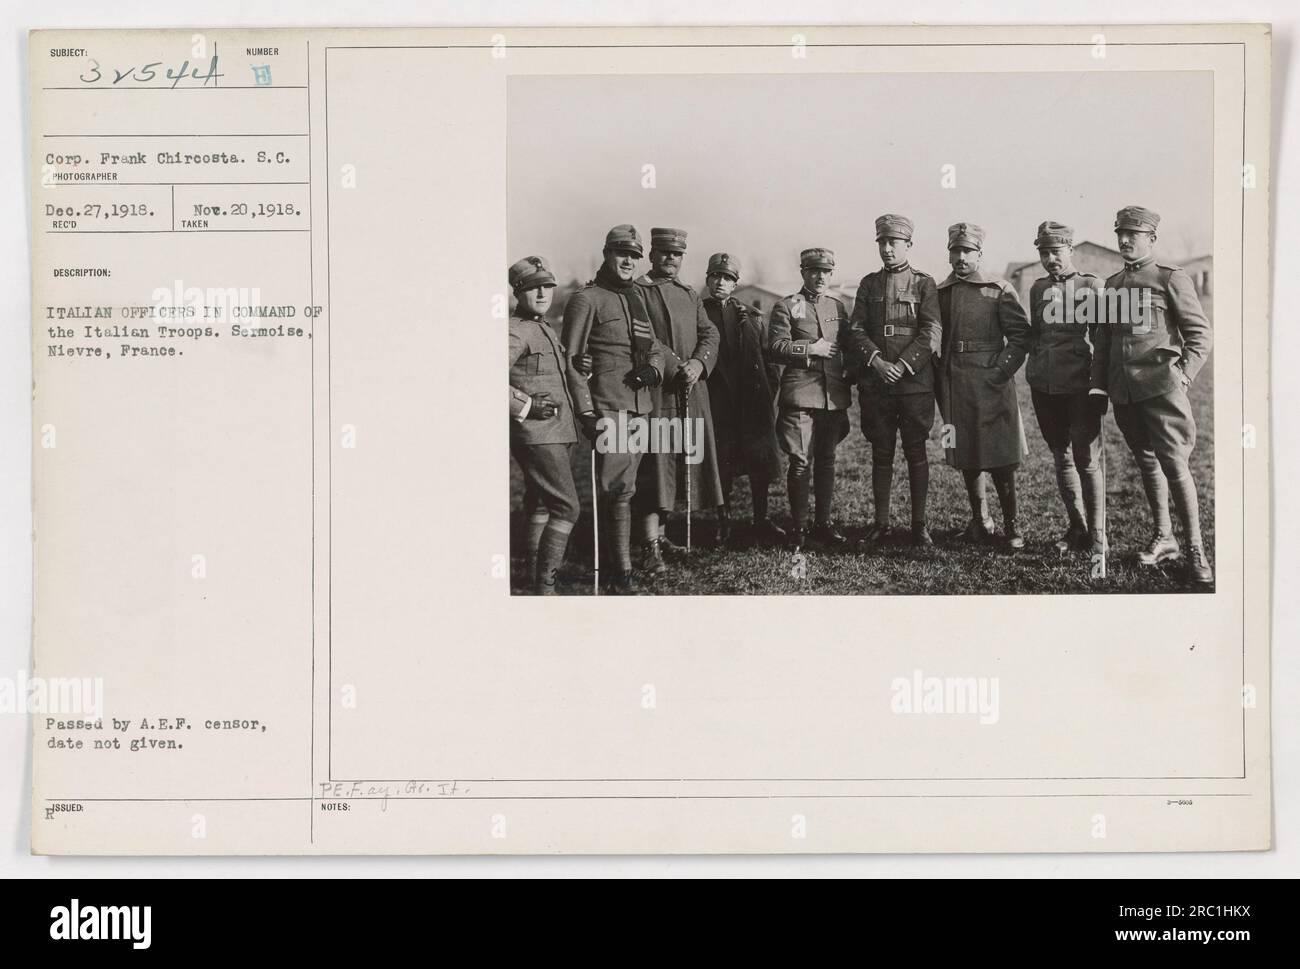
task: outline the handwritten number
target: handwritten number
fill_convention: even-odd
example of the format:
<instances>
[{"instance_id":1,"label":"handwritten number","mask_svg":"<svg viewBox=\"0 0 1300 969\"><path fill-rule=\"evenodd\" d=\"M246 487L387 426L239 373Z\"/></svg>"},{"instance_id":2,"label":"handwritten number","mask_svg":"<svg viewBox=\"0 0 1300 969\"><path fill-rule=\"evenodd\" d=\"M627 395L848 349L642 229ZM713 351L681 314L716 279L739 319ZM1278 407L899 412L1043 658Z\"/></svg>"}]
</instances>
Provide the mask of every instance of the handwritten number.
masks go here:
<instances>
[{"instance_id":1,"label":"handwritten number","mask_svg":"<svg viewBox=\"0 0 1300 969\"><path fill-rule=\"evenodd\" d=\"M190 79L199 80L206 86L223 76L218 70L218 57L213 55L204 74L201 66L192 67L187 59L178 68L168 68L165 73L166 78L171 81L171 88L175 89L181 80ZM124 69L111 68L112 78L111 84L115 86L126 80L145 85L157 77L156 69L162 66L163 62L150 62L141 67L131 66ZM103 75L98 60L90 59L88 69L78 77L83 83L94 84L102 79Z\"/></svg>"},{"instance_id":2,"label":"handwritten number","mask_svg":"<svg viewBox=\"0 0 1300 969\"><path fill-rule=\"evenodd\" d=\"M172 88L174 89L181 79L187 75L189 64L187 59L181 66L178 72L174 72L169 68L166 75L169 79L173 79Z\"/></svg>"}]
</instances>

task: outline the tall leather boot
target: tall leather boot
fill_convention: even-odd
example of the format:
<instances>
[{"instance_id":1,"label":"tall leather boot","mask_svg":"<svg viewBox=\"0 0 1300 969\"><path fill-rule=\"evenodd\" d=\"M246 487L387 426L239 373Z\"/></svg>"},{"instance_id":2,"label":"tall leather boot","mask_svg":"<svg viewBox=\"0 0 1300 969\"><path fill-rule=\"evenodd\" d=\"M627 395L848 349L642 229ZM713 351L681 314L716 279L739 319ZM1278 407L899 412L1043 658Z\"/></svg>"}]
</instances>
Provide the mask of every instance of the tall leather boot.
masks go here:
<instances>
[{"instance_id":1,"label":"tall leather boot","mask_svg":"<svg viewBox=\"0 0 1300 969\"><path fill-rule=\"evenodd\" d=\"M549 513L544 507L529 514L527 522L525 553L525 563L526 583L530 589L536 587L538 576L538 559L539 545L550 518Z\"/></svg>"},{"instance_id":2,"label":"tall leather boot","mask_svg":"<svg viewBox=\"0 0 1300 969\"><path fill-rule=\"evenodd\" d=\"M1105 481L1099 461L1094 461L1092 468L1080 471L1080 478L1086 517L1087 531L1093 553L1105 550L1108 544L1105 532L1104 508L1105 492Z\"/></svg>"},{"instance_id":3,"label":"tall leather boot","mask_svg":"<svg viewBox=\"0 0 1300 969\"><path fill-rule=\"evenodd\" d=\"M1200 529L1198 498L1193 477L1189 470L1183 470L1179 477L1169 479L1169 487L1188 546L1186 579L1192 585L1208 585L1213 583L1213 572L1206 554Z\"/></svg>"},{"instance_id":4,"label":"tall leather boot","mask_svg":"<svg viewBox=\"0 0 1300 969\"><path fill-rule=\"evenodd\" d=\"M992 540L994 524L989 514L982 472L977 470L964 470L962 472L972 516L971 521L963 533L963 537L967 542L984 543Z\"/></svg>"},{"instance_id":5,"label":"tall leather boot","mask_svg":"<svg viewBox=\"0 0 1300 969\"><path fill-rule=\"evenodd\" d=\"M659 513L651 511L641 518L641 543L642 569L645 574L651 576L661 575L667 571L661 552L660 533L661 529Z\"/></svg>"},{"instance_id":6,"label":"tall leather boot","mask_svg":"<svg viewBox=\"0 0 1300 969\"><path fill-rule=\"evenodd\" d=\"M929 475L929 461L924 459L915 462L909 461L908 470L911 518L912 544L922 548L933 548L933 542L927 528L927 506Z\"/></svg>"},{"instance_id":7,"label":"tall leather boot","mask_svg":"<svg viewBox=\"0 0 1300 969\"><path fill-rule=\"evenodd\" d=\"M726 547L730 542L732 535L732 524L729 507L725 504L718 506L716 511L717 523L716 545L720 548Z\"/></svg>"},{"instance_id":8,"label":"tall leather boot","mask_svg":"<svg viewBox=\"0 0 1300 969\"><path fill-rule=\"evenodd\" d=\"M1085 507L1081 477L1068 446L1052 452L1058 489L1067 513L1068 527L1061 539L1056 542L1056 550L1062 554L1082 548L1088 529L1085 519Z\"/></svg>"},{"instance_id":9,"label":"tall leather boot","mask_svg":"<svg viewBox=\"0 0 1300 969\"><path fill-rule=\"evenodd\" d=\"M609 529L613 574L610 578L611 591L618 592L631 592L633 568L630 549L632 517L631 507L629 501L613 501L609 511Z\"/></svg>"},{"instance_id":10,"label":"tall leather boot","mask_svg":"<svg viewBox=\"0 0 1300 969\"><path fill-rule=\"evenodd\" d=\"M769 519L769 480L751 473L749 480L753 512L754 539L758 544L784 545L787 539L787 532Z\"/></svg>"},{"instance_id":11,"label":"tall leather boot","mask_svg":"<svg viewBox=\"0 0 1300 969\"><path fill-rule=\"evenodd\" d=\"M535 588L537 595L555 595L558 570L562 566L570 534L574 527L574 523L552 517L541 536L538 552L538 573Z\"/></svg>"},{"instance_id":12,"label":"tall leather boot","mask_svg":"<svg viewBox=\"0 0 1300 969\"><path fill-rule=\"evenodd\" d=\"M888 529L890 522L893 470L893 453L882 455L876 461L873 447L872 482L874 517L875 524Z\"/></svg>"},{"instance_id":13,"label":"tall leather boot","mask_svg":"<svg viewBox=\"0 0 1300 969\"><path fill-rule=\"evenodd\" d=\"M1024 548L1025 542L1018 529L1018 507L1015 468L1001 468L991 473L1002 510L1004 525L1004 539L1007 547L1014 551Z\"/></svg>"},{"instance_id":14,"label":"tall leather boot","mask_svg":"<svg viewBox=\"0 0 1300 969\"><path fill-rule=\"evenodd\" d=\"M1169 513L1168 492L1168 483L1155 455L1149 451L1133 455L1138 466L1143 486L1148 502L1156 532L1161 535L1171 535L1172 527Z\"/></svg>"},{"instance_id":15,"label":"tall leather boot","mask_svg":"<svg viewBox=\"0 0 1300 969\"><path fill-rule=\"evenodd\" d=\"M787 487L789 504L794 525L791 535L791 544L797 552L805 542L810 500L810 483L808 479L809 469L805 466L802 473L796 472L792 466L787 476Z\"/></svg>"}]
</instances>

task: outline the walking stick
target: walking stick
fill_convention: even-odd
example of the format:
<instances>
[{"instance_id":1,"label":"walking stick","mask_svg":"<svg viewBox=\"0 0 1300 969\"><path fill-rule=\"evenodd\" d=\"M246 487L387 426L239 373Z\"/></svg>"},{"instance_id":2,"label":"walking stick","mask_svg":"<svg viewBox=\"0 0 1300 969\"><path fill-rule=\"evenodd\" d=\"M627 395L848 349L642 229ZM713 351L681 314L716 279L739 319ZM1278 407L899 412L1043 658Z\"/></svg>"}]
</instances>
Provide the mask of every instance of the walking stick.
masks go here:
<instances>
[{"instance_id":1,"label":"walking stick","mask_svg":"<svg viewBox=\"0 0 1300 969\"><path fill-rule=\"evenodd\" d=\"M598 531L599 505L597 489L595 441L593 441L590 456L591 489L592 501L593 563L593 595L599 596L599 544Z\"/></svg>"},{"instance_id":2,"label":"walking stick","mask_svg":"<svg viewBox=\"0 0 1300 969\"><path fill-rule=\"evenodd\" d=\"M1105 426L1104 414L1100 422L1099 437L1100 462L1102 479L1099 495L1102 543L1100 551L1094 549L1090 556L1090 578L1095 580L1107 578L1108 534L1106 511L1106 490L1107 484L1106 461Z\"/></svg>"},{"instance_id":3,"label":"walking stick","mask_svg":"<svg viewBox=\"0 0 1300 969\"><path fill-rule=\"evenodd\" d=\"M690 395L693 385L688 385L682 396L683 404L682 409L684 416L684 443L685 483L687 495L686 526L686 552L690 554L692 542L692 482L690 457L690 435L691 421L689 413L689 403Z\"/></svg>"}]
</instances>

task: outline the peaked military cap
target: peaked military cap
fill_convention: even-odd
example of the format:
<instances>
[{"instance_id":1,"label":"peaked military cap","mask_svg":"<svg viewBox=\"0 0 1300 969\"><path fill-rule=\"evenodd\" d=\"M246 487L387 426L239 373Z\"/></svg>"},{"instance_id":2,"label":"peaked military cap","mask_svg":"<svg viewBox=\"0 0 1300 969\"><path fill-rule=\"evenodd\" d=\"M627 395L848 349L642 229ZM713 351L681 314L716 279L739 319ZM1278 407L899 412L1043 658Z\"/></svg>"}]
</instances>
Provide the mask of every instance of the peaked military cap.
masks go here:
<instances>
[{"instance_id":1,"label":"peaked military cap","mask_svg":"<svg viewBox=\"0 0 1300 969\"><path fill-rule=\"evenodd\" d=\"M810 248L802 251L800 255L800 269L818 268L832 271L835 267L834 251L824 248Z\"/></svg>"},{"instance_id":2,"label":"peaked military cap","mask_svg":"<svg viewBox=\"0 0 1300 969\"><path fill-rule=\"evenodd\" d=\"M896 214L887 214L879 216L875 221L876 241L887 237L898 238L911 242L913 236L914 226L912 220L904 216Z\"/></svg>"},{"instance_id":3,"label":"peaked military cap","mask_svg":"<svg viewBox=\"0 0 1300 969\"><path fill-rule=\"evenodd\" d=\"M1060 246L1073 245L1073 231L1072 227L1051 220L1042 222L1038 227L1034 244L1036 248L1047 248Z\"/></svg>"},{"instance_id":4,"label":"peaked military cap","mask_svg":"<svg viewBox=\"0 0 1300 969\"><path fill-rule=\"evenodd\" d=\"M651 248L666 251L682 253L686 252L686 241L687 233L682 229L655 227L651 229Z\"/></svg>"},{"instance_id":5,"label":"peaked military cap","mask_svg":"<svg viewBox=\"0 0 1300 969\"><path fill-rule=\"evenodd\" d=\"M710 256L706 275L719 274L727 275L736 280L740 279L741 266L740 261L735 257L723 251Z\"/></svg>"},{"instance_id":6,"label":"peaked military cap","mask_svg":"<svg viewBox=\"0 0 1300 969\"><path fill-rule=\"evenodd\" d=\"M629 251L641 258L644 254L641 237L634 226L629 224L622 224L614 227L608 232L605 241L604 249Z\"/></svg>"},{"instance_id":7,"label":"peaked military cap","mask_svg":"<svg viewBox=\"0 0 1300 969\"><path fill-rule=\"evenodd\" d=\"M960 222L950 226L948 230L948 250L958 247L981 250L985 235L985 229L977 224L965 222Z\"/></svg>"},{"instance_id":8,"label":"peaked military cap","mask_svg":"<svg viewBox=\"0 0 1300 969\"><path fill-rule=\"evenodd\" d=\"M1153 211L1139 206L1127 206L1118 211L1114 227L1116 231L1126 230L1137 230L1149 232L1155 232L1160 222L1160 216Z\"/></svg>"},{"instance_id":9,"label":"peaked military cap","mask_svg":"<svg viewBox=\"0 0 1300 969\"><path fill-rule=\"evenodd\" d=\"M541 286L556 286L556 280L546 261L541 256L529 256L517 262L510 267L508 273L509 283L513 291L529 290Z\"/></svg>"}]
</instances>

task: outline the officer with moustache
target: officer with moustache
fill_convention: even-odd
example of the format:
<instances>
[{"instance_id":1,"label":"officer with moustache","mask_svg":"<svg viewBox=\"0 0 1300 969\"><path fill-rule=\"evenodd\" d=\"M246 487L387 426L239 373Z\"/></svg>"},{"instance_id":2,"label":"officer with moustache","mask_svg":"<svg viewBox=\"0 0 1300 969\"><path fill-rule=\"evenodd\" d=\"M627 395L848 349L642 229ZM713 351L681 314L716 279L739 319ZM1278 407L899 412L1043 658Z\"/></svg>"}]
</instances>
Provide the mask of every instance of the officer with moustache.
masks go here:
<instances>
[{"instance_id":1,"label":"officer with moustache","mask_svg":"<svg viewBox=\"0 0 1300 969\"><path fill-rule=\"evenodd\" d=\"M1127 312L1100 324L1097 354L1104 366L1097 367L1093 393L1109 395L1118 424L1139 468L1153 518L1154 533L1148 546L1138 554L1138 563L1149 568L1181 557L1181 548L1173 535L1168 505L1171 491L1188 548L1186 579L1191 585L1206 587L1213 583L1213 574L1200 531L1198 496L1188 462L1196 440L1196 427L1187 392L1211 352L1212 332L1189 275L1179 267L1157 261L1154 252L1160 215L1141 206L1128 206L1118 211L1114 226L1124 267L1106 280L1107 294L1121 294Z\"/></svg>"},{"instance_id":2,"label":"officer with moustache","mask_svg":"<svg viewBox=\"0 0 1300 969\"><path fill-rule=\"evenodd\" d=\"M650 271L636 280L665 363L663 387L655 392L651 421L667 420L680 427L683 449L687 441L701 460L691 467L692 508L715 508L723 503L709 393L697 383L708 378L717 362L719 335L695 290L678 279L686 251L687 232L678 228L651 228ZM686 484L684 451L654 451L644 457L639 469L635 506L642 519L643 569L652 576L666 571L662 552L679 553L684 550L669 541L666 534L667 520Z\"/></svg>"},{"instance_id":3,"label":"officer with moustache","mask_svg":"<svg viewBox=\"0 0 1300 969\"><path fill-rule=\"evenodd\" d=\"M963 473L973 518L964 535L968 540L980 542L991 540L991 521L987 516L981 473L987 471L992 478L1002 507L1005 547L1013 552L1025 547L1018 525L1017 470L1026 448L1013 377L1024 361L1031 341L1030 324L1012 286L980 270L985 229L975 224L962 222L949 227L949 260L953 272L938 285L942 331L941 358L936 367L938 405L945 422L953 427L954 439L945 450L948 463Z\"/></svg>"},{"instance_id":4,"label":"officer with moustache","mask_svg":"<svg viewBox=\"0 0 1300 969\"><path fill-rule=\"evenodd\" d=\"M1104 552L1106 543L1103 515L1104 483L1101 462L1101 423L1106 404L1105 395L1090 395L1097 325L1088 305L1094 305L1100 279L1092 273L1077 271L1072 263L1073 229L1059 222L1045 221L1039 225L1035 241L1046 275L1033 282L1029 296L1032 342L1025 371L1039 428L1052 453L1058 487L1068 518L1068 528L1055 547L1062 555L1072 550Z\"/></svg>"}]
</instances>

